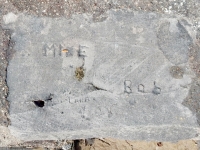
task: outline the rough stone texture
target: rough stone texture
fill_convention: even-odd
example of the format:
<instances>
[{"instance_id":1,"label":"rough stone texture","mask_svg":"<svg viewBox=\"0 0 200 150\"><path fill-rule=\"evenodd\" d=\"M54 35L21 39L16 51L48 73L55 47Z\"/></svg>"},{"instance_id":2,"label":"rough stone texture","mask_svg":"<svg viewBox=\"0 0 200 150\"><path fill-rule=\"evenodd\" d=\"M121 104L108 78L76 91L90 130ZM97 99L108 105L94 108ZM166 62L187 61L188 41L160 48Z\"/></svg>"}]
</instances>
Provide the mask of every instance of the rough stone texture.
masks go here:
<instances>
[{"instance_id":1,"label":"rough stone texture","mask_svg":"<svg viewBox=\"0 0 200 150\"><path fill-rule=\"evenodd\" d=\"M102 21L107 18L106 11L113 8L122 9L129 9L146 11L153 12L157 12L166 14L170 14L175 16L179 14L183 15L192 22L190 28L197 32L195 36L198 40L200 37L200 27L199 10L200 6L199 0L185 0L167 1L163 0L159 1L155 0L151 1L142 0L138 1L102 1L69 1L61 1L59 0L60 4L53 0L49 1L47 0L43 1L25 0L27 1L17 0L19 1L11 0L9 1L5 0L1 0L0 3L1 16L0 17L2 21L2 15L5 15L11 12L17 14L18 10L24 13L38 16L59 17L63 16L65 17L69 17L76 13L89 13L93 15L93 21ZM189 94L182 103L186 106L197 116L197 120L199 120L198 109L199 98L198 97L198 89L199 87L198 82L200 66L198 54L199 50L198 42L191 48L189 58L190 66L196 74L196 76L191 83L191 87L194 89L189 90ZM178 69L174 70L172 65L170 74L173 78L177 79L182 78L182 73L185 74L185 67L180 65L173 65L177 68L181 68L181 70ZM5 98L1 98L2 104L3 104L1 108L3 108L4 112L8 112L7 108L8 104L5 100ZM5 124L6 117L1 117L0 122L4 125L8 125L8 120ZM130 82L126 80L126 90L130 92ZM5 68L4 66L1 71L3 82L6 76L4 72ZM2 97L6 97L6 93L4 90L0 90ZM143 91L143 84L138 86L139 91ZM6 59L0 59L0 62L4 64L6 63ZM99 89L98 87L90 86L91 90ZM154 93L159 93L159 89L157 87L154 91ZM6 89L5 82L2 83L2 88ZM13 53L11 52L8 56L12 56ZM2 58L5 58L5 55L2 55ZM183 86L190 89L189 85L189 87ZM0 144L7 143L4 142Z\"/></svg>"},{"instance_id":2,"label":"rough stone texture","mask_svg":"<svg viewBox=\"0 0 200 150\"><path fill-rule=\"evenodd\" d=\"M178 66L172 66L170 69L170 73L173 78L179 79L183 78L184 73L184 69Z\"/></svg>"},{"instance_id":3,"label":"rough stone texture","mask_svg":"<svg viewBox=\"0 0 200 150\"><path fill-rule=\"evenodd\" d=\"M193 46L190 51L190 59L191 67L195 72L198 79L200 76L200 40L197 40L195 44Z\"/></svg>"},{"instance_id":4,"label":"rough stone texture","mask_svg":"<svg viewBox=\"0 0 200 150\"><path fill-rule=\"evenodd\" d=\"M0 65L0 97L1 101L0 102L0 125L4 126L8 126L9 124L8 113L9 105L7 100L6 99L8 93L8 89L6 85L6 79L7 61L7 54L6 54L9 48L10 40L10 38L9 33L8 35L4 29L3 31L0 27L0 35L1 33L0 40L0 60L1 58Z\"/></svg>"},{"instance_id":5,"label":"rough stone texture","mask_svg":"<svg viewBox=\"0 0 200 150\"><path fill-rule=\"evenodd\" d=\"M48 16L52 17L65 16L65 15L69 16L75 13L94 13L94 16L99 16L101 15L108 10L112 8L116 9L133 9L138 11L141 10L145 11L158 12L174 14L181 14L188 17L199 17L199 12L200 10L199 5L199 1L197 0L161 0L163 1L155 0L129 0L123 1L125 0L92 0L94 1L88 0L67 0L69 1L63 0L28 0L24 1L20 0L19 1L13 0L8 0L20 11L21 11L33 14L40 16Z\"/></svg>"},{"instance_id":6,"label":"rough stone texture","mask_svg":"<svg viewBox=\"0 0 200 150\"><path fill-rule=\"evenodd\" d=\"M196 116L187 108L180 103L187 97L192 79L195 75L189 66L188 60L190 47L193 43L193 38L196 35L190 27L190 23L182 18L170 17L155 13L150 13L130 11L111 10L106 13L107 18L101 22L94 22L92 15L74 15L71 19L59 18L52 19L43 17L39 18L22 14L17 15L10 13L3 16L4 23L4 27L13 31L11 38L15 42L13 54L10 58L9 65L7 71L7 82L9 87L10 117L12 123L9 127L12 134L23 140L46 140L86 138L97 137L115 137L136 140L156 140L173 141L181 139L194 138L198 132L198 125ZM178 79L172 76L170 68L177 64L184 69L183 77ZM82 67L84 72L84 78L81 80L76 79L75 73L78 67Z\"/></svg>"},{"instance_id":7,"label":"rough stone texture","mask_svg":"<svg viewBox=\"0 0 200 150\"><path fill-rule=\"evenodd\" d=\"M196 114L198 119L198 123L200 124L200 119L199 121L200 115L200 108L199 104L200 105L199 101L200 95L200 83L199 79L194 81L193 82L193 83L190 89L189 94L185 100L184 99L183 105L187 106L188 107L192 110L192 112Z\"/></svg>"},{"instance_id":8,"label":"rough stone texture","mask_svg":"<svg viewBox=\"0 0 200 150\"><path fill-rule=\"evenodd\" d=\"M188 60L188 47L190 47L192 42L192 40L191 38L185 29L178 20L174 20L171 22L166 22L160 25L160 27L158 33L158 43L160 48L168 60L172 63L176 65L179 65L187 62Z\"/></svg>"}]
</instances>

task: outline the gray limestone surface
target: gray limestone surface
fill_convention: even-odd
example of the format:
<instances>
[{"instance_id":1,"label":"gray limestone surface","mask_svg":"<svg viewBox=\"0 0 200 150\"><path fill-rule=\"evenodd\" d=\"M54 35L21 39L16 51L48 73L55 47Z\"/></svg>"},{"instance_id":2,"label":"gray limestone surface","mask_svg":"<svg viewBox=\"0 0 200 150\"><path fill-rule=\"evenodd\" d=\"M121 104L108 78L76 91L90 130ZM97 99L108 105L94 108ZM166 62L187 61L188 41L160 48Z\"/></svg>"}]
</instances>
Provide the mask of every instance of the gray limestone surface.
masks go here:
<instances>
[{"instance_id":1,"label":"gray limestone surface","mask_svg":"<svg viewBox=\"0 0 200 150\"><path fill-rule=\"evenodd\" d=\"M31 15L9 13L3 16L3 27L12 31L11 39L16 42L13 49L14 54L10 55L7 71L7 82L9 89L9 94L7 99L10 101L10 115L11 125L8 127L13 135L25 141L36 140L46 140L69 139L100 137L110 137L127 139L132 140L155 140L172 141L193 138L199 133L198 117L188 108L181 104L188 95L195 73L191 68L189 62L189 54L190 48L195 42L196 33L192 29L191 24L186 18L179 16L174 17L157 13L126 10L113 10L106 11L106 18L100 22L94 21L93 16L89 14L74 15L69 19L60 17L56 18L38 17ZM84 75L83 79L77 79L77 74L75 74L78 68L82 68Z\"/></svg>"}]
</instances>

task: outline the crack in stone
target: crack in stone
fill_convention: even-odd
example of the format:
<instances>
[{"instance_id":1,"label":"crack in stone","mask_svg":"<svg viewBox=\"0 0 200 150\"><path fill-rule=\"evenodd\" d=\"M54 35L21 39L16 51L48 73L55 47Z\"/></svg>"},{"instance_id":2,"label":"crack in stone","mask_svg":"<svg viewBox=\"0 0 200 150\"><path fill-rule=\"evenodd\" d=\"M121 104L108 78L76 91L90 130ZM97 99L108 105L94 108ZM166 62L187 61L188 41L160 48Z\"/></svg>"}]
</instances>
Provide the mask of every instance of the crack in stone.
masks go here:
<instances>
[{"instance_id":1,"label":"crack in stone","mask_svg":"<svg viewBox=\"0 0 200 150\"><path fill-rule=\"evenodd\" d=\"M92 86L96 91L100 90L102 91L106 91L109 92L107 90L94 85L93 83L89 83L89 85L93 85Z\"/></svg>"}]
</instances>

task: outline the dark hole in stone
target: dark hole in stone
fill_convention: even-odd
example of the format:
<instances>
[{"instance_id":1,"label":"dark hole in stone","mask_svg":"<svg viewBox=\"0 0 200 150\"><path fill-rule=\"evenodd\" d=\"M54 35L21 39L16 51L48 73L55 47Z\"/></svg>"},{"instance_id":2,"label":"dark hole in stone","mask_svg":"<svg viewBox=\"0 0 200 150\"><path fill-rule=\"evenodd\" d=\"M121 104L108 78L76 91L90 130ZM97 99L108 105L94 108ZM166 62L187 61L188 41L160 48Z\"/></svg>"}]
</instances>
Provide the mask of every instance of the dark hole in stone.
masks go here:
<instances>
[{"instance_id":1,"label":"dark hole in stone","mask_svg":"<svg viewBox=\"0 0 200 150\"><path fill-rule=\"evenodd\" d=\"M162 147L163 145L163 143L162 142L158 142L157 145L157 146Z\"/></svg>"},{"instance_id":2,"label":"dark hole in stone","mask_svg":"<svg viewBox=\"0 0 200 150\"><path fill-rule=\"evenodd\" d=\"M74 150L81 150L80 143L79 145L80 141L81 140L74 140Z\"/></svg>"},{"instance_id":3,"label":"dark hole in stone","mask_svg":"<svg viewBox=\"0 0 200 150\"><path fill-rule=\"evenodd\" d=\"M36 106L40 107L44 107L44 101L40 100L36 100L38 101L33 101Z\"/></svg>"},{"instance_id":4,"label":"dark hole in stone","mask_svg":"<svg viewBox=\"0 0 200 150\"><path fill-rule=\"evenodd\" d=\"M61 112L61 114L64 114L64 112Z\"/></svg>"}]
</instances>

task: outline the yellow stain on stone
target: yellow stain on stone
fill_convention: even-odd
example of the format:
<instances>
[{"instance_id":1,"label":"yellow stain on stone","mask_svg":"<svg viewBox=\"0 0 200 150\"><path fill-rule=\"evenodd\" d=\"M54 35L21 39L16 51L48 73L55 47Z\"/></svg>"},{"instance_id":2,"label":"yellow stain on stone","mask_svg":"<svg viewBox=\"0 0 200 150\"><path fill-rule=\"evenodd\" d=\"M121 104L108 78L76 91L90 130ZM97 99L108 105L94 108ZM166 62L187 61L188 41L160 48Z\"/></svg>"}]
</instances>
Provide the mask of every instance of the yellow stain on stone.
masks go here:
<instances>
[{"instance_id":1,"label":"yellow stain on stone","mask_svg":"<svg viewBox=\"0 0 200 150\"><path fill-rule=\"evenodd\" d=\"M62 52L66 53L69 52L67 49L63 49Z\"/></svg>"}]
</instances>

